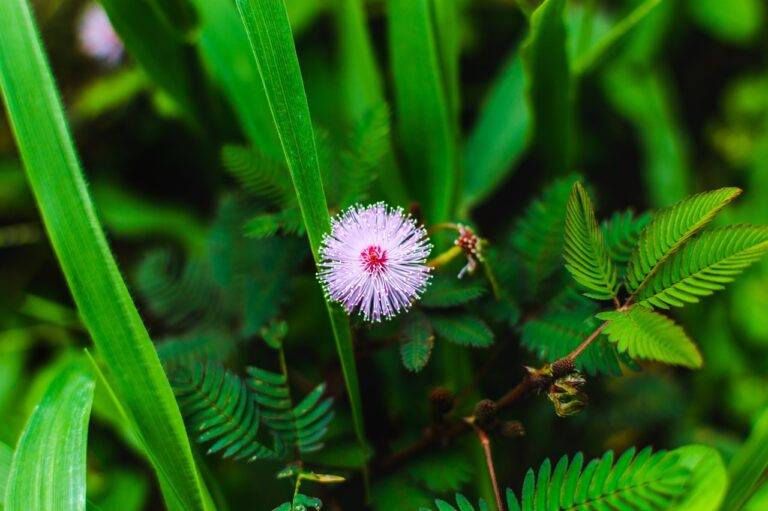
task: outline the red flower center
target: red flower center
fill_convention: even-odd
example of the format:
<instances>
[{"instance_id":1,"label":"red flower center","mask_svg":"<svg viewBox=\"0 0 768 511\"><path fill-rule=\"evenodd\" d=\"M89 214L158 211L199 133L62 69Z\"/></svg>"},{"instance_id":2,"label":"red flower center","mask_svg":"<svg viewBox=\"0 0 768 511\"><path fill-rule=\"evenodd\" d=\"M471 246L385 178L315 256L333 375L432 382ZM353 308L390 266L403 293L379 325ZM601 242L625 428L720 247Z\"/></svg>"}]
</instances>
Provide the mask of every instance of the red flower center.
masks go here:
<instances>
[{"instance_id":1,"label":"red flower center","mask_svg":"<svg viewBox=\"0 0 768 511\"><path fill-rule=\"evenodd\" d=\"M387 251L376 245L371 245L361 251L360 256L361 260L366 271L373 273L383 270L387 261Z\"/></svg>"}]
</instances>

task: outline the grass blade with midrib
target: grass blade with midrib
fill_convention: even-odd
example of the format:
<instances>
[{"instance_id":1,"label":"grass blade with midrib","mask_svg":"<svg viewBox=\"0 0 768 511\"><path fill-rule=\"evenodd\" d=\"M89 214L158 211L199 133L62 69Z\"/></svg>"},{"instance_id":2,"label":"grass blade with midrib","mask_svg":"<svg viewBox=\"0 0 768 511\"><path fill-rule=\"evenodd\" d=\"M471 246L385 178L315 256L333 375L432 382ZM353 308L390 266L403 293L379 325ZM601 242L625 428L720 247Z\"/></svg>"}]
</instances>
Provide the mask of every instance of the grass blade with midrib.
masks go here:
<instances>
[{"instance_id":1,"label":"grass blade with midrib","mask_svg":"<svg viewBox=\"0 0 768 511\"><path fill-rule=\"evenodd\" d=\"M47 231L83 321L107 367L118 396L134 418L155 468L166 476L178 500L189 510L203 510L204 489L199 479L180 412L153 345L129 294L97 218L65 119L60 99L41 44L27 0L5 0L0 3L0 16L5 26L0 32L0 86L26 171Z\"/></svg>"}]
</instances>

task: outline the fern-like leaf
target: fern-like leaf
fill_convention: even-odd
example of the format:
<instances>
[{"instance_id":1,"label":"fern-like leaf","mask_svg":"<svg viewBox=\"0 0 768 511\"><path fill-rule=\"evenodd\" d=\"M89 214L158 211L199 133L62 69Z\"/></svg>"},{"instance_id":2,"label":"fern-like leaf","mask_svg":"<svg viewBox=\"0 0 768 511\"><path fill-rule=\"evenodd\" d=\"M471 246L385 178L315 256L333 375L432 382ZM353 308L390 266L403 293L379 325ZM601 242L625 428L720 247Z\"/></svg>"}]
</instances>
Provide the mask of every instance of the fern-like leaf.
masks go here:
<instances>
[{"instance_id":1,"label":"fern-like leaf","mask_svg":"<svg viewBox=\"0 0 768 511\"><path fill-rule=\"evenodd\" d=\"M541 283L555 272L561 265L562 250L564 234L564 221L569 195L577 176L570 176L556 181L546 188L541 196L530 204L516 224L511 236L511 244L515 252L521 259L528 291L535 294Z\"/></svg>"},{"instance_id":2,"label":"fern-like leaf","mask_svg":"<svg viewBox=\"0 0 768 511\"><path fill-rule=\"evenodd\" d=\"M451 342L464 346L483 347L487 347L493 344L494 338L493 333L487 325L479 317L469 314L461 314L452 316L440 315L431 315L430 319L437 335L442 338Z\"/></svg>"},{"instance_id":3,"label":"fern-like leaf","mask_svg":"<svg viewBox=\"0 0 768 511\"><path fill-rule=\"evenodd\" d=\"M274 205L280 207L286 207L296 204L289 175L287 170L282 162L274 161L262 155L254 149L248 147L235 145L227 145L222 148L221 155L222 165L236 180L247 193L255 197L265 199Z\"/></svg>"},{"instance_id":4,"label":"fern-like leaf","mask_svg":"<svg viewBox=\"0 0 768 511\"><path fill-rule=\"evenodd\" d=\"M260 421L260 410L253 396L241 379L232 373L213 363L197 363L192 368L179 370L172 374L171 381L181 410L187 421L190 432L200 443L212 443L208 450L209 454L220 452L224 458L245 459L252 461L258 459L279 457L281 449L278 442L273 450L258 441L257 437Z\"/></svg>"},{"instance_id":5,"label":"fern-like leaf","mask_svg":"<svg viewBox=\"0 0 768 511\"><path fill-rule=\"evenodd\" d=\"M608 322L604 330L605 334L616 344L620 352L627 352L631 357L652 360L694 368L700 367L702 363L702 358L696 346L680 326L676 324L669 318L653 311L641 305L637 305L627 310L621 311L610 311L597 314L598 318Z\"/></svg>"},{"instance_id":6,"label":"fern-like leaf","mask_svg":"<svg viewBox=\"0 0 768 511\"><path fill-rule=\"evenodd\" d=\"M291 207L282 210L276 213L262 213L255 216L245 223L245 235L252 238L256 238L260 239L275 236L279 230L288 235L304 235L304 225L301 217L300 212L297 208Z\"/></svg>"},{"instance_id":7,"label":"fern-like leaf","mask_svg":"<svg viewBox=\"0 0 768 511\"><path fill-rule=\"evenodd\" d=\"M425 367L429 360L434 346L434 335L431 323L427 317L417 309L411 312L404 320L403 324L400 330L400 339L401 343L400 350L402 362L406 369L413 372L421 371Z\"/></svg>"},{"instance_id":8,"label":"fern-like leaf","mask_svg":"<svg viewBox=\"0 0 768 511\"><path fill-rule=\"evenodd\" d=\"M666 261L639 292L636 299L641 303L667 309L671 306L682 306L686 303L698 302L700 297L707 296L722 289L747 267L756 261L768 251L768 228L745 225L740 225L716 229L705 233L691 241Z\"/></svg>"},{"instance_id":9,"label":"fern-like leaf","mask_svg":"<svg viewBox=\"0 0 768 511\"><path fill-rule=\"evenodd\" d=\"M740 188L723 188L716 190L697 194L657 213L643 231L635 249L630 257L626 278L627 289L634 295L643 288L658 269L660 265L679 249L683 244L714 218L718 212L739 195Z\"/></svg>"},{"instance_id":10,"label":"fern-like leaf","mask_svg":"<svg viewBox=\"0 0 768 511\"><path fill-rule=\"evenodd\" d=\"M670 507L685 493L691 478L691 470L682 463L676 453L663 451L653 453L649 447L635 454L635 448L625 451L614 463L614 454L610 450L601 458L592 460L585 467L583 455L579 452L571 460L564 455L553 468L549 459L544 461L536 473L532 468L526 473L519 501L511 492L507 493L509 511L559 510L640 509L648 511L664 510Z\"/></svg>"},{"instance_id":11,"label":"fern-like leaf","mask_svg":"<svg viewBox=\"0 0 768 511\"><path fill-rule=\"evenodd\" d=\"M333 406L333 398L322 399L325 389L325 384L319 385L294 407L285 376L255 367L248 367L247 372L250 377L248 385L255 395L255 400L264 408L262 420L264 424L287 444L295 446L302 453L314 452L322 448L323 444L322 440L334 415Z\"/></svg>"},{"instance_id":12,"label":"fern-like leaf","mask_svg":"<svg viewBox=\"0 0 768 511\"><path fill-rule=\"evenodd\" d=\"M651 219L651 214L645 213L636 216L630 209L623 212L616 212L608 219L604 221L601 226L603 236L611 258L616 265L626 265L630 258L631 254L639 239L642 231Z\"/></svg>"},{"instance_id":13,"label":"fern-like leaf","mask_svg":"<svg viewBox=\"0 0 768 511\"><path fill-rule=\"evenodd\" d=\"M570 290L554 301L548 310L540 316L525 323L522 328L521 341L523 346L533 352L543 361L552 362L568 354L585 340L600 324L593 318L598 306L595 303ZM617 376L621 374L620 358L614 345L601 336L589 346L576 360L577 368L589 374L605 374Z\"/></svg>"},{"instance_id":14,"label":"fern-like leaf","mask_svg":"<svg viewBox=\"0 0 768 511\"><path fill-rule=\"evenodd\" d=\"M566 268L577 282L586 289L585 296L600 300L607 300L616 297L618 288L617 273L610 258L600 229L597 223L589 195L580 183L576 182L573 186L567 206L565 221L564 256Z\"/></svg>"},{"instance_id":15,"label":"fern-like leaf","mask_svg":"<svg viewBox=\"0 0 768 511\"><path fill-rule=\"evenodd\" d=\"M452 307L465 304L478 298L484 294L485 289L482 285L475 283L469 283L464 279L457 279L451 276L436 275L432 280L428 288L420 300L420 304L425 307L439 308L444 307Z\"/></svg>"}]
</instances>

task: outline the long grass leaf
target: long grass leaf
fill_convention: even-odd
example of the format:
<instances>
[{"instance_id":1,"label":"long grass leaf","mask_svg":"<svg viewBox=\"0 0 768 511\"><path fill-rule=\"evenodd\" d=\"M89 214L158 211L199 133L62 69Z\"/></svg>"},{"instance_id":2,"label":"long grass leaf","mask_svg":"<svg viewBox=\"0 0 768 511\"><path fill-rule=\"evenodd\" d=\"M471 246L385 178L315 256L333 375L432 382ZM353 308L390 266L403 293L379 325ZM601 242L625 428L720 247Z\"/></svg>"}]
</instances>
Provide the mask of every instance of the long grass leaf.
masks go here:
<instances>
[{"instance_id":1,"label":"long grass leaf","mask_svg":"<svg viewBox=\"0 0 768 511\"><path fill-rule=\"evenodd\" d=\"M457 173L456 136L448 95L441 67L441 60L434 26L430 0L388 0L387 5L388 11L390 56L394 78L397 120L399 126L400 142L405 158L407 182L414 197L420 202L425 219L431 223L448 220L452 214Z\"/></svg>"},{"instance_id":2,"label":"long grass leaf","mask_svg":"<svg viewBox=\"0 0 768 511\"><path fill-rule=\"evenodd\" d=\"M7 481L13 456L13 449L4 443L0 441L0 505L4 500Z\"/></svg>"},{"instance_id":3,"label":"long grass leaf","mask_svg":"<svg viewBox=\"0 0 768 511\"><path fill-rule=\"evenodd\" d=\"M53 380L29 419L17 445L8 475L4 510L9 511L46 511L55 509L62 511L84 511L86 504L86 456L88 427L95 383L92 375L81 359L66 366Z\"/></svg>"},{"instance_id":4,"label":"long grass leaf","mask_svg":"<svg viewBox=\"0 0 768 511\"><path fill-rule=\"evenodd\" d=\"M38 36L30 8L26 0L10 0L0 3L0 15L6 27L0 32L0 83L10 120L33 192L49 236L85 325L107 366L118 396L135 419L154 467L169 479L177 499L189 510L203 509L203 493L180 412L153 345L129 294L96 216L65 119L60 99Z\"/></svg>"},{"instance_id":5,"label":"long grass leaf","mask_svg":"<svg viewBox=\"0 0 768 511\"><path fill-rule=\"evenodd\" d=\"M758 487L768 468L768 409L760 415L756 422L749 437L745 443L735 454L728 467L730 485L721 509L725 511L733 511L741 509Z\"/></svg>"},{"instance_id":6,"label":"long grass leaf","mask_svg":"<svg viewBox=\"0 0 768 511\"><path fill-rule=\"evenodd\" d=\"M237 0L237 4L248 35L281 142L286 161L291 175L313 255L317 259L322 236L330 230L330 220L320 174L317 150L307 100L290 25L283 0ZM341 310L328 304L331 324L350 402L355 432L360 443L365 444L361 399L353 345L348 319Z\"/></svg>"}]
</instances>

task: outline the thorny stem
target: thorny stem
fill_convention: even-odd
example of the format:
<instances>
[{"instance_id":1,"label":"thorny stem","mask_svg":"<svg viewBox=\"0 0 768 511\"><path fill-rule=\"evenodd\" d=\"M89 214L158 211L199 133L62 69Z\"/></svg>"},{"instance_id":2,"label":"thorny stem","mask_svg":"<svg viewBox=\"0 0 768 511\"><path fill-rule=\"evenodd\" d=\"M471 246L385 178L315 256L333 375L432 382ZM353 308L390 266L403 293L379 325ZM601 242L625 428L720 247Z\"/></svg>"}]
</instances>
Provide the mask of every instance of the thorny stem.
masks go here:
<instances>
[{"instance_id":1,"label":"thorny stem","mask_svg":"<svg viewBox=\"0 0 768 511\"><path fill-rule=\"evenodd\" d=\"M505 511L505 509L497 479L493 459L490 438L484 430L475 424L474 418L469 417L464 419L474 430L479 440L484 453L485 459L492 484L496 501L498 511Z\"/></svg>"}]
</instances>

